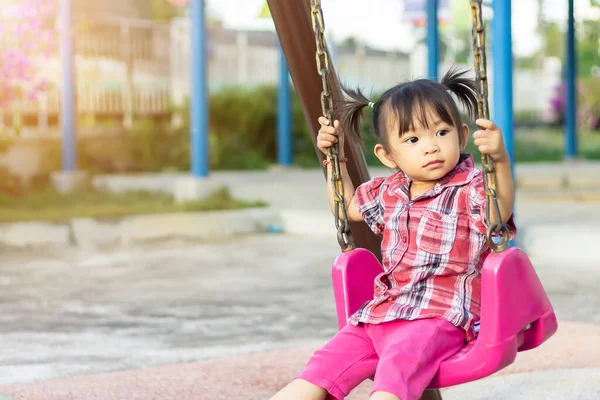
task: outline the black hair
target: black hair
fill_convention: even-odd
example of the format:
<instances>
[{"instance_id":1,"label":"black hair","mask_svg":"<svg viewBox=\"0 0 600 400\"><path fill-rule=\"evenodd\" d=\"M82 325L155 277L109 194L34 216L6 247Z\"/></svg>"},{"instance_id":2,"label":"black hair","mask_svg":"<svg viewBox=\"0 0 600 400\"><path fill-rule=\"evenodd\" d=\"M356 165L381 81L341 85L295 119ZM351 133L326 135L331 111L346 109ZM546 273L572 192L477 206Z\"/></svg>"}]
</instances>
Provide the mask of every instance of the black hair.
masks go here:
<instances>
[{"instance_id":1,"label":"black hair","mask_svg":"<svg viewBox=\"0 0 600 400\"><path fill-rule=\"evenodd\" d=\"M415 117L423 127L429 128L427 114L430 111L436 114L442 121L460 129L462 123L458 107L450 93L454 94L465 107L471 119L474 119L477 108L476 85L474 80L466 77L467 70L450 69L439 83L428 79L420 79L399 84L386 91L373 105L373 130L380 143L387 149L387 141L388 135L386 134L384 114L392 111L399 122L399 135L414 129ZM346 98L338 102L338 107L336 111L336 119L340 119L340 127L344 133L360 140L360 120L363 115L363 109L371 103L359 88L355 90L342 86ZM463 146L463 136L459 135L460 145Z\"/></svg>"}]
</instances>

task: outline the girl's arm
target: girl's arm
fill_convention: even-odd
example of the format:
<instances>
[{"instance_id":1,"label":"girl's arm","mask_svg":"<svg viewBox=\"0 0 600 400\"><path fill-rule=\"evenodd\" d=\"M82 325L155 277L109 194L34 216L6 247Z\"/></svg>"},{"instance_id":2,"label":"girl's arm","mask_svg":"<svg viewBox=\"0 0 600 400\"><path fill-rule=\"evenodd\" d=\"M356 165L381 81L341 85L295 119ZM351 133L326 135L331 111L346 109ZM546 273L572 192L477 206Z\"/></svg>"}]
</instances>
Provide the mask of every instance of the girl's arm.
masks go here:
<instances>
[{"instance_id":1,"label":"girl's arm","mask_svg":"<svg viewBox=\"0 0 600 400\"><path fill-rule=\"evenodd\" d=\"M483 129L476 131L473 135L474 139L474 143L482 154L488 154L493 159L496 173L496 186L498 203L503 222L506 223L512 214L514 202L514 184L508 152L504 144L501 130L491 121L484 119L479 119L475 122ZM490 223L496 222L497 217L494 210L490 210Z\"/></svg>"},{"instance_id":2,"label":"girl's arm","mask_svg":"<svg viewBox=\"0 0 600 400\"><path fill-rule=\"evenodd\" d=\"M343 135L338 135L338 131L339 121L335 120L333 128L325 117L320 117L319 122L321 126L317 139L317 146L323 153L327 154L327 149L335 143L339 141L340 159L344 159ZM349 222L359 222L364 220L354 200L355 188L349 176L345 163L340 163L340 171L342 179L344 194L344 203L346 207ZM333 170L332 164L328 161L327 168L327 188L329 201L332 212L335 216L335 197L331 182ZM344 219L341 211L340 218Z\"/></svg>"},{"instance_id":3,"label":"girl's arm","mask_svg":"<svg viewBox=\"0 0 600 400\"><path fill-rule=\"evenodd\" d=\"M505 224L513 213L514 197L514 185L510 162L507 155L507 161L502 160L494 163L496 171L496 192L499 207L503 222ZM493 208L490 212L490 223L495 223L497 218Z\"/></svg>"}]
</instances>

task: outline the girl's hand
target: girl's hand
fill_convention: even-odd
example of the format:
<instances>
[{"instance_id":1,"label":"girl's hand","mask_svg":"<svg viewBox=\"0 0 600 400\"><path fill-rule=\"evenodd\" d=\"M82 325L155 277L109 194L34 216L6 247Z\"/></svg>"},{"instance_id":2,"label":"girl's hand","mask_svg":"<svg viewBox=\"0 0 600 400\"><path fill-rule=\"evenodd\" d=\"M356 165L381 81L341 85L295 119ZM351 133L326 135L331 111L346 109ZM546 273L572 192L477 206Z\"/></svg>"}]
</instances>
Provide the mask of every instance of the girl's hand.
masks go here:
<instances>
[{"instance_id":1,"label":"girl's hand","mask_svg":"<svg viewBox=\"0 0 600 400\"><path fill-rule=\"evenodd\" d=\"M478 119L475 123L483 129L473 133L474 143L482 154L487 154L496 162L505 162L509 160L508 152L504 144L501 130L492 121L485 119Z\"/></svg>"},{"instance_id":2,"label":"girl's hand","mask_svg":"<svg viewBox=\"0 0 600 400\"><path fill-rule=\"evenodd\" d=\"M326 155L329 148L339 141L340 155L343 151L343 141L341 135L338 135L339 120L334 120L334 127L330 126L329 120L321 116L318 120L321 126L320 130L318 131L317 142L317 147Z\"/></svg>"}]
</instances>

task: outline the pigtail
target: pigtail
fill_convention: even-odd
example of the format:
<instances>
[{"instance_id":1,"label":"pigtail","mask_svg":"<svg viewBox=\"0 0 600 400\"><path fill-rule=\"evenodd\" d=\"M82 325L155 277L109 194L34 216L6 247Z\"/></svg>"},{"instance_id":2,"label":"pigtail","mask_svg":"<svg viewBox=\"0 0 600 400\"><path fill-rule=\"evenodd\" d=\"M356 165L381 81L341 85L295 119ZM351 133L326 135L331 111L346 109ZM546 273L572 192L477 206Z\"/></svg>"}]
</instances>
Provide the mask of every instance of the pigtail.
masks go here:
<instances>
[{"instance_id":1,"label":"pigtail","mask_svg":"<svg viewBox=\"0 0 600 400\"><path fill-rule=\"evenodd\" d=\"M476 84L474 80L466 77L467 70L460 70L456 68L451 68L444 76L441 81L441 84L447 87L451 92L455 94L458 99L465 107L471 120L475 120L477 118L477 114L478 105L476 93Z\"/></svg>"},{"instance_id":2,"label":"pigtail","mask_svg":"<svg viewBox=\"0 0 600 400\"><path fill-rule=\"evenodd\" d=\"M340 127L348 142L357 142L362 144L362 140L360 132L360 123L361 119L364 115L363 108L369 105L369 101L359 88L355 90L341 85L343 95L343 99L338 100L334 118L340 120Z\"/></svg>"}]
</instances>

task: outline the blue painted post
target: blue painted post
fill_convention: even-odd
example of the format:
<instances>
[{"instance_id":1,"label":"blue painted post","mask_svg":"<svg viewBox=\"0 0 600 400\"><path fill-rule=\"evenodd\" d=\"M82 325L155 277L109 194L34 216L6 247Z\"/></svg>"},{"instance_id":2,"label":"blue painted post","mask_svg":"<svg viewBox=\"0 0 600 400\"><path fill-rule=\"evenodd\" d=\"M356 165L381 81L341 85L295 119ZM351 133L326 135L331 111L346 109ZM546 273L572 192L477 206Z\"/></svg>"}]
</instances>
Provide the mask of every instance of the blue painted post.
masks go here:
<instances>
[{"instance_id":1,"label":"blue painted post","mask_svg":"<svg viewBox=\"0 0 600 400\"><path fill-rule=\"evenodd\" d=\"M577 73L576 68L576 49L575 34L574 11L574 0L568 0L568 24L566 46L566 77L565 75L566 87L565 134L565 159L574 159L577 155L576 116L577 101L576 94L576 77Z\"/></svg>"},{"instance_id":2,"label":"blue painted post","mask_svg":"<svg viewBox=\"0 0 600 400\"><path fill-rule=\"evenodd\" d=\"M76 141L76 128L75 113L76 109L75 98L75 86L74 57L72 27L72 12L70 0L61 0L60 5L59 23L60 25L60 48L62 79L61 108L61 119L63 135L62 152L62 164L64 172L72 172L76 170L77 166Z\"/></svg>"},{"instance_id":3,"label":"blue painted post","mask_svg":"<svg viewBox=\"0 0 600 400\"><path fill-rule=\"evenodd\" d=\"M511 6L511 0L494 0L493 5L494 16L492 23L492 46L493 68L493 90L494 122L499 126L502 131L511 162L511 166L514 166L515 154L513 110L513 74L512 41Z\"/></svg>"},{"instance_id":4,"label":"blue painted post","mask_svg":"<svg viewBox=\"0 0 600 400\"><path fill-rule=\"evenodd\" d=\"M209 173L208 121L208 109L206 75L206 45L205 22L205 9L204 0L191 0L191 71L192 89L190 106L191 130L191 172L194 177L207 177Z\"/></svg>"},{"instance_id":5,"label":"blue painted post","mask_svg":"<svg viewBox=\"0 0 600 400\"><path fill-rule=\"evenodd\" d=\"M427 0L427 36L428 58L428 75L429 79L436 81L438 80L438 45L439 41L438 20L438 0Z\"/></svg>"},{"instance_id":6,"label":"blue painted post","mask_svg":"<svg viewBox=\"0 0 600 400\"><path fill-rule=\"evenodd\" d=\"M514 166L515 154L513 108L513 75L512 42L511 0L494 0L492 5L494 14L492 25L493 86L494 123L499 126L503 133L505 144L507 148L510 160L512 173L514 179ZM514 246L514 240L509 241L510 246Z\"/></svg>"},{"instance_id":7,"label":"blue painted post","mask_svg":"<svg viewBox=\"0 0 600 400\"><path fill-rule=\"evenodd\" d=\"M293 144L291 128L291 115L289 79L289 72L284 53L280 46L279 84L278 97L277 130L278 132L278 161L281 166L289 166L292 164L293 152Z\"/></svg>"}]
</instances>

